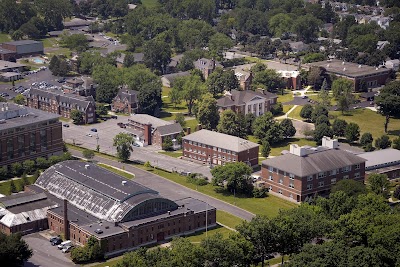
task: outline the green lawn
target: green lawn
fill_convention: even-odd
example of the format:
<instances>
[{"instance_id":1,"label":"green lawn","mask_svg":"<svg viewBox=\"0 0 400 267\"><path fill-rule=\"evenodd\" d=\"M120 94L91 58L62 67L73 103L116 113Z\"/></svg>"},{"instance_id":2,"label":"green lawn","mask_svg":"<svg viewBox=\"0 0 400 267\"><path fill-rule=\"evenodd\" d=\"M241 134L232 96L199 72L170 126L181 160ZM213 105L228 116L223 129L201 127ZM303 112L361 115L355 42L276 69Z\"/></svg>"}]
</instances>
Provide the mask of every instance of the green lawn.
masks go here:
<instances>
[{"instance_id":1,"label":"green lawn","mask_svg":"<svg viewBox=\"0 0 400 267\"><path fill-rule=\"evenodd\" d=\"M158 153L166 155L172 157L177 158L181 156L182 156L182 150L177 150L179 151L159 151Z\"/></svg>"},{"instance_id":2,"label":"green lawn","mask_svg":"<svg viewBox=\"0 0 400 267\"><path fill-rule=\"evenodd\" d=\"M0 185L0 194L7 195L9 195L9 190L11 182L11 180L6 180L8 181L1 182ZM14 182L14 183L18 192L23 190L24 189L22 185L22 179L17 179L12 181ZM27 178L31 184L34 183L33 177L31 176Z\"/></svg>"},{"instance_id":3,"label":"green lawn","mask_svg":"<svg viewBox=\"0 0 400 267\"><path fill-rule=\"evenodd\" d=\"M217 210L217 222L222 224L226 226L234 229L243 221L242 219L231 214L221 210Z\"/></svg>"},{"instance_id":4,"label":"green lawn","mask_svg":"<svg viewBox=\"0 0 400 267\"><path fill-rule=\"evenodd\" d=\"M287 90L285 90L283 95L282 96L279 92L277 95L278 95L278 102L279 102L283 103L288 102L293 100L293 93L291 91Z\"/></svg>"},{"instance_id":5,"label":"green lawn","mask_svg":"<svg viewBox=\"0 0 400 267\"><path fill-rule=\"evenodd\" d=\"M361 130L361 134L365 132L370 132L373 136L374 140L384 134L384 127L385 117L375 112L368 109L358 109L354 110L351 110L343 115L340 111L333 111L329 113L336 118L345 119L348 123L352 122L358 124ZM391 118L388 127L388 134L392 139L400 135L400 119Z\"/></svg>"},{"instance_id":6,"label":"green lawn","mask_svg":"<svg viewBox=\"0 0 400 267\"><path fill-rule=\"evenodd\" d=\"M304 119L300 117L300 113L302 108L302 106L298 106L287 116L290 118L301 120L302 120Z\"/></svg>"},{"instance_id":7,"label":"green lawn","mask_svg":"<svg viewBox=\"0 0 400 267\"><path fill-rule=\"evenodd\" d=\"M11 41L12 41L9 35L4 33L0 33L0 43Z\"/></svg>"},{"instance_id":8,"label":"green lawn","mask_svg":"<svg viewBox=\"0 0 400 267\"><path fill-rule=\"evenodd\" d=\"M110 171L115 173L128 179L134 179L135 177L135 175L131 173L117 169L111 166L105 164L99 163L97 165Z\"/></svg>"},{"instance_id":9,"label":"green lawn","mask_svg":"<svg viewBox=\"0 0 400 267\"><path fill-rule=\"evenodd\" d=\"M226 238L227 237L232 233L232 231L224 227L218 225L218 226L207 231L207 234L205 231L197 232L191 235L185 237L191 242L194 243L199 243L208 236L210 236L214 235L218 233L222 234L222 236Z\"/></svg>"},{"instance_id":10,"label":"green lawn","mask_svg":"<svg viewBox=\"0 0 400 267\"><path fill-rule=\"evenodd\" d=\"M191 129L191 133L195 132L196 130L197 125L198 127L198 123L197 119L194 119L190 120L186 120L186 127L190 127Z\"/></svg>"},{"instance_id":11,"label":"green lawn","mask_svg":"<svg viewBox=\"0 0 400 267\"><path fill-rule=\"evenodd\" d=\"M150 170L150 171L165 178L189 188L193 189L205 194L229 203L239 207L255 214L259 214L266 215L272 217L276 217L280 209L288 209L292 208L296 206L296 204L290 202L280 198L270 195L268 197L260 199L256 198L250 198L236 195L236 198L231 194L218 193L214 191L214 187L210 184L203 186L197 186L194 184L186 182L186 177L179 175L175 173L171 173L161 170L154 170L156 171ZM139 168L146 170L142 165L138 165Z\"/></svg>"},{"instance_id":12,"label":"green lawn","mask_svg":"<svg viewBox=\"0 0 400 267\"><path fill-rule=\"evenodd\" d=\"M55 37L51 37L53 38L46 38L39 40L43 42L44 48L54 47L58 47L55 45L59 43L58 42Z\"/></svg>"},{"instance_id":13,"label":"green lawn","mask_svg":"<svg viewBox=\"0 0 400 267\"><path fill-rule=\"evenodd\" d=\"M285 114L292 108L293 108L294 105L283 105L283 113L285 113Z\"/></svg>"},{"instance_id":14,"label":"green lawn","mask_svg":"<svg viewBox=\"0 0 400 267\"><path fill-rule=\"evenodd\" d=\"M158 0L141 0L142 4L147 7L151 8L156 7L159 5Z\"/></svg>"}]
</instances>

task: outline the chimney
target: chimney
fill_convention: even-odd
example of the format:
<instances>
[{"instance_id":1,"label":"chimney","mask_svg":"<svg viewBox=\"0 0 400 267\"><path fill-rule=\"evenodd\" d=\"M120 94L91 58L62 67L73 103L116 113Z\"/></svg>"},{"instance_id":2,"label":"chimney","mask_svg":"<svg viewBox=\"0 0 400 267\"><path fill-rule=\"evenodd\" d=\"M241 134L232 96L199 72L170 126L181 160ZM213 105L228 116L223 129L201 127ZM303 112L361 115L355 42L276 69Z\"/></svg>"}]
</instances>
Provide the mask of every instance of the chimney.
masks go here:
<instances>
[{"instance_id":1,"label":"chimney","mask_svg":"<svg viewBox=\"0 0 400 267\"><path fill-rule=\"evenodd\" d=\"M198 124L197 127L198 130L201 130L202 129L202 125L200 124Z\"/></svg>"},{"instance_id":2,"label":"chimney","mask_svg":"<svg viewBox=\"0 0 400 267\"><path fill-rule=\"evenodd\" d=\"M191 134L191 128L189 127L187 127L186 130L187 135Z\"/></svg>"},{"instance_id":3,"label":"chimney","mask_svg":"<svg viewBox=\"0 0 400 267\"><path fill-rule=\"evenodd\" d=\"M152 140L151 125L150 123L144 125L144 142L146 145L150 145L152 144Z\"/></svg>"},{"instance_id":4,"label":"chimney","mask_svg":"<svg viewBox=\"0 0 400 267\"><path fill-rule=\"evenodd\" d=\"M68 206L67 208L68 203L67 199L64 199L63 202L63 212L64 230L64 238L68 240L70 239L69 236L69 229L68 212Z\"/></svg>"}]
</instances>

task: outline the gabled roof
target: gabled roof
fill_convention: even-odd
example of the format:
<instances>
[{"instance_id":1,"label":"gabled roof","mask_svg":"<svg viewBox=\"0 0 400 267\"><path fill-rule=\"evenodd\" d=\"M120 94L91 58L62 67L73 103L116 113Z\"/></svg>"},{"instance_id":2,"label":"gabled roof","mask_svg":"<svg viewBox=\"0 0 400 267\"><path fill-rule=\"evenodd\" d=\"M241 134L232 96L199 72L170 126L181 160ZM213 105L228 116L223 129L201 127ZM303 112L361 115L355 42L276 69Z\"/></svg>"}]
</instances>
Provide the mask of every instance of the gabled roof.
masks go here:
<instances>
[{"instance_id":1,"label":"gabled roof","mask_svg":"<svg viewBox=\"0 0 400 267\"><path fill-rule=\"evenodd\" d=\"M203 129L193 133L182 138L184 140L186 140L199 143L217 147L228 150L233 151L238 153L239 152L247 150L253 148L260 146L257 144L241 138L217 132L216 132Z\"/></svg>"},{"instance_id":2,"label":"gabled roof","mask_svg":"<svg viewBox=\"0 0 400 267\"><path fill-rule=\"evenodd\" d=\"M84 110L85 110L91 102L95 106L95 102L92 96L83 97L78 95L65 93L59 90L49 89L31 88L29 93L28 96L31 97L44 97L50 99L56 99L59 103L61 106L63 102L64 103L74 105Z\"/></svg>"},{"instance_id":3,"label":"gabled roof","mask_svg":"<svg viewBox=\"0 0 400 267\"><path fill-rule=\"evenodd\" d=\"M122 100L126 98L130 104L138 103L137 96L139 93L139 92L135 90L131 90L121 89L118 93L116 97L116 98L118 97Z\"/></svg>"},{"instance_id":4,"label":"gabled roof","mask_svg":"<svg viewBox=\"0 0 400 267\"><path fill-rule=\"evenodd\" d=\"M173 123L175 124L171 124L163 126L158 127L157 129L159 132L161 136L171 135L174 134L182 132L183 130L180 124L178 123Z\"/></svg>"},{"instance_id":5,"label":"gabled roof","mask_svg":"<svg viewBox=\"0 0 400 267\"><path fill-rule=\"evenodd\" d=\"M267 159L262 162L262 165L270 166L278 169L295 175L299 177L304 177L310 175L316 174L322 172L326 172L335 169L339 169L348 166L362 163L366 161L366 160L349 152L337 149L325 149L314 153L308 154L304 156L300 156L289 153L269 159Z\"/></svg>"},{"instance_id":6,"label":"gabled roof","mask_svg":"<svg viewBox=\"0 0 400 267\"><path fill-rule=\"evenodd\" d=\"M239 106L244 105L248 102L252 101L253 99L257 97L265 99L265 100L274 98L278 97L274 94L266 91L262 92L258 92L247 90L243 91L233 90L225 96L217 100L217 105L220 107Z\"/></svg>"},{"instance_id":7,"label":"gabled roof","mask_svg":"<svg viewBox=\"0 0 400 267\"><path fill-rule=\"evenodd\" d=\"M194 67L197 69L203 70L204 69L213 69L218 67L223 68L223 66L218 62L212 59L202 58L201 58L194 62Z\"/></svg>"},{"instance_id":8,"label":"gabled roof","mask_svg":"<svg viewBox=\"0 0 400 267\"><path fill-rule=\"evenodd\" d=\"M176 78L180 77L189 76L190 74L190 72L186 71L184 72L180 72L168 74L162 76L162 78L168 80L171 84Z\"/></svg>"}]
</instances>

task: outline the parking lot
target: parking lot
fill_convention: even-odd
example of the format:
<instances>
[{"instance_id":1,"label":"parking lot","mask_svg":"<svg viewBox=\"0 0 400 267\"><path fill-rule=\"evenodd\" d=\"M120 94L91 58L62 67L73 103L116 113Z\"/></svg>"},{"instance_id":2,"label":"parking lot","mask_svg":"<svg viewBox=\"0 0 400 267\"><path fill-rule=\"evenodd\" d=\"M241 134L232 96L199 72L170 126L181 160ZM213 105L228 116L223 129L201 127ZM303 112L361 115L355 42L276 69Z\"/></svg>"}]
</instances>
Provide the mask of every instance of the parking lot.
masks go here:
<instances>
[{"instance_id":1,"label":"parking lot","mask_svg":"<svg viewBox=\"0 0 400 267\"><path fill-rule=\"evenodd\" d=\"M69 258L69 254L65 254L60 251L57 247L50 244L49 240L42 236L40 232L28 235L22 237L33 251L33 256L29 259L30 260L23 265L26 267L34 267L41 266L46 267L50 266L55 267L65 267L78 266L73 263Z\"/></svg>"}]
</instances>

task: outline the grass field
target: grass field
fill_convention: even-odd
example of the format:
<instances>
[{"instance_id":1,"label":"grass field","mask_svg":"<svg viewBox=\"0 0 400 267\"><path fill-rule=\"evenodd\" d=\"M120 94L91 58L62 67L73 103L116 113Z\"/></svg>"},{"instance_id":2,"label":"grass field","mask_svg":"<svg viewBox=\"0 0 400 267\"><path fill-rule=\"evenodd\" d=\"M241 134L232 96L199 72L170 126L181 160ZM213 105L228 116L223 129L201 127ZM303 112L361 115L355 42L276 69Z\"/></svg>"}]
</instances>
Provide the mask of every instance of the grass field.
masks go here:
<instances>
[{"instance_id":1,"label":"grass field","mask_svg":"<svg viewBox=\"0 0 400 267\"><path fill-rule=\"evenodd\" d=\"M0 33L0 43L5 42L12 41L9 35L4 33Z\"/></svg>"},{"instance_id":2,"label":"grass field","mask_svg":"<svg viewBox=\"0 0 400 267\"><path fill-rule=\"evenodd\" d=\"M119 175L128 179L134 179L135 177L135 175L121 170L115 168L105 164L100 163L96 164L110 171Z\"/></svg>"},{"instance_id":3,"label":"grass field","mask_svg":"<svg viewBox=\"0 0 400 267\"><path fill-rule=\"evenodd\" d=\"M279 94L278 95L277 93L278 97L277 101L283 103L288 102L293 100L293 93L291 91L285 90L283 95Z\"/></svg>"},{"instance_id":4,"label":"grass field","mask_svg":"<svg viewBox=\"0 0 400 267\"><path fill-rule=\"evenodd\" d=\"M287 116L290 118L301 120L302 120L304 119L300 117L300 113L302 108L302 106L298 106Z\"/></svg>"},{"instance_id":5,"label":"grass field","mask_svg":"<svg viewBox=\"0 0 400 267\"><path fill-rule=\"evenodd\" d=\"M0 194L7 195L9 195L9 190L11 182L11 180L6 180L8 181L1 182L0 185ZM17 179L12 181L14 182L14 183L18 192L23 190L22 179ZM33 177L31 176L32 177L28 177L29 182L32 184L34 181Z\"/></svg>"},{"instance_id":6,"label":"grass field","mask_svg":"<svg viewBox=\"0 0 400 267\"><path fill-rule=\"evenodd\" d=\"M354 110L351 110L343 115L340 111L333 111L329 113L336 118L343 119L347 121L348 123L352 122L358 124L361 130L361 136L365 132L370 132L373 136L374 139L383 135L384 134L384 127L385 117L371 110L367 109L358 109ZM391 118L388 127L388 134L392 139L400 135L400 119Z\"/></svg>"},{"instance_id":7,"label":"grass field","mask_svg":"<svg viewBox=\"0 0 400 267\"><path fill-rule=\"evenodd\" d=\"M283 113L285 113L285 114L295 105L283 105Z\"/></svg>"},{"instance_id":8,"label":"grass field","mask_svg":"<svg viewBox=\"0 0 400 267\"><path fill-rule=\"evenodd\" d=\"M177 158L181 156L182 156L182 150L177 150L179 151L159 151L158 153L166 155L172 157Z\"/></svg>"},{"instance_id":9,"label":"grass field","mask_svg":"<svg viewBox=\"0 0 400 267\"><path fill-rule=\"evenodd\" d=\"M217 210L217 222L222 224L226 226L234 229L243 221L242 219L231 214L221 210Z\"/></svg>"},{"instance_id":10,"label":"grass field","mask_svg":"<svg viewBox=\"0 0 400 267\"><path fill-rule=\"evenodd\" d=\"M158 0L141 0L142 4L145 6L150 8L155 7L159 5Z\"/></svg>"}]
</instances>

